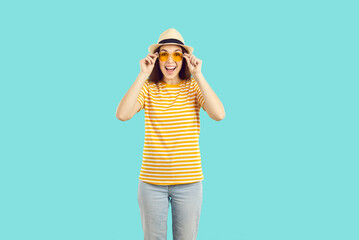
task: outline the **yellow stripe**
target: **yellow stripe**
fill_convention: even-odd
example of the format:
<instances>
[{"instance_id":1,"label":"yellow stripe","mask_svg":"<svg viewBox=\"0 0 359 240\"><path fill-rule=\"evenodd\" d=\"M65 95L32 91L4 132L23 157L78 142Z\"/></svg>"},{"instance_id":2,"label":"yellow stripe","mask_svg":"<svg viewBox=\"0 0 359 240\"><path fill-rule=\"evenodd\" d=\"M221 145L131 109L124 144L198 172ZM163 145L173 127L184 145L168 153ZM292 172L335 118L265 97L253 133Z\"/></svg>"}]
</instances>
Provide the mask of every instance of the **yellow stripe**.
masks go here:
<instances>
[{"instance_id":1,"label":"yellow stripe","mask_svg":"<svg viewBox=\"0 0 359 240\"><path fill-rule=\"evenodd\" d=\"M152 153L153 152L159 152L159 153L163 152L165 153L169 151L172 152L188 151L192 150L194 154L195 153L197 153L201 150L198 148L200 147L196 148L196 151L193 147L191 148L176 149L174 148L175 149L161 150L154 150L151 148L150 147ZM184 145L180 147L185 147L185 145ZM148 154L147 151L146 154Z\"/></svg>"},{"instance_id":2,"label":"yellow stripe","mask_svg":"<svg viewBox=\"0 0 359 240\"><path fill-rule=\"evenodd\" d=\"M140 176L145 177L161 178L171 178L175 176L171 175L154 175L140 174ZM203 175L199 174L195 174L197 175L182 175L177 177L200 177Z\"/></svg>"},{"instance_id":3,"label":"yellow stripe","mask_svg":"<svg viewBox=\"0 0 359 240\"><path fill-rule=\"evenodd\" d=\"M199 135L198 134L192 137L180 137L168 139L169 140L196 140L196 142L199 138ZM163 140L165 140L165 138L157 137L158 139L153 138L155 137L150 138L150 136L146 135L145 140L147 140L149 142L159 142L163 143ZM173 142L172 144L174 144Z\"/></svg>"},{"instance_id":4,"label":"yellow stripe","mask_svg":"<svg viewBox=\"0 0 359 240\"><path fill-rule=\"evenodd\" d=\"M190 183L191 181L195 182L201 180L203 180L203 177L199 178L183 179L173 179L165 181L161 181L164 182L169 182L167 183L177 182L176 184L180 182L181 182L185 183L183 182ZM160 183L161 180L156 181L156 179L152 179L144 178L140 177L140 179L151 183L163 185L170 185L172 184Z\"/></svg>"}]
</instances>

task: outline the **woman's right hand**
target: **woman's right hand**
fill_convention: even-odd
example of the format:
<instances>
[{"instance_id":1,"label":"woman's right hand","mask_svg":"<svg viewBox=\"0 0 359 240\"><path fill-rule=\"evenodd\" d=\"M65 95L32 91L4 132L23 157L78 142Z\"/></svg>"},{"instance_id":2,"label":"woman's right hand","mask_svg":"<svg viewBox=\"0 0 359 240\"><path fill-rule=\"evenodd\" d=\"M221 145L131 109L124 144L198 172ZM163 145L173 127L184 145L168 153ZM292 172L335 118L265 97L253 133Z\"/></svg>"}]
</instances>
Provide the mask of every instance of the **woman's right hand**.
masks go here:
<instances>
[{"instance_id":1,"label":"woman's right hand","mask_svg":"<svg viewBox=\"0 0 359 240\"><path fill-rule=\"evenodd\" d=\"M151 74L157 58L158 57L158 53L156 52L155 54L151 54L149 53L145 58L140 60L140 71L144 73L149 75Z\"/></svg>"}]
</instances>

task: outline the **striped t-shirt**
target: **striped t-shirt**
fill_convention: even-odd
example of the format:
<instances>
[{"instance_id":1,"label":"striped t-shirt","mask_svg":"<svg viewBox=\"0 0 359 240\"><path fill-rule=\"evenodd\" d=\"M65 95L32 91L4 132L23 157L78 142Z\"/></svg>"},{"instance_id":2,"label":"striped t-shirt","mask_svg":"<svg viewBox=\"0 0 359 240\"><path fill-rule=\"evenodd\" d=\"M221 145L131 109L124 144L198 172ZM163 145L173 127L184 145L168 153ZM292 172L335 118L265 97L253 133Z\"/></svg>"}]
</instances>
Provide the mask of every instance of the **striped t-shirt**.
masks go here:
<instances>
[{"instance_id":1,"label":"striped t-shirt","mask_svg":"<svg viewBox=\"0 0 359 240\"><path fill-rule=\"evenodd\" d=\"M200 123L200 109L204 103L204 98L197 83L193 77L189 79L185 79L176 85L170 85L161 80L156 84L147 79L144 84L137 99L141 104L141 110L145 109L145 137L141 170L139 179L148 183L160 185L169 185L193 183L204 179L202 171L200 150L199 147Z\"/></svg>"}]
</instances>

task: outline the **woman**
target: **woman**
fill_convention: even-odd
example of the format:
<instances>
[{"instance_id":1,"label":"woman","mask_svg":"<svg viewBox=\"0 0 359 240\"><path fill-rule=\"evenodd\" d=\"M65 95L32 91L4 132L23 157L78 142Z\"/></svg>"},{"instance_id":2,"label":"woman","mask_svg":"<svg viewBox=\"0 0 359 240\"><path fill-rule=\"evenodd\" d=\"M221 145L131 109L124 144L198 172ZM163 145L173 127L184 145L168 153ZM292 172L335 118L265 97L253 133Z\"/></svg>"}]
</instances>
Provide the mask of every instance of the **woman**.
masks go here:
<instances>
[{"instance_id":1,"label":"woman","mask_svg":"<svg viewBox=\"0 0 359 240\"><path fill-rule=\"evenodd\" d=\"M145 140L141 171L139 178L138 193L138 201L140 209L142 226L144 233L144 239L166 239L167 233L167 219L169 203L171 203L172 213L172 219L173 239L177 240L182 239L187 240L196 239L199 223L202 201L202 182L203 178L199 145L200 123L199 113L201 106L211 118L218 121L224 118L225 114L223 105L204 78L201 72L202 61L197 58L192 54L193 48L185 45L184 41L180 33L175 29L171 28L163 32L160 36L157 44L152 44L149 48L149 53L140 63L141 70L137 78L119 104L115 116L120 120L125 121L131 119L138 111L145 109Z\"/></svg>"}]
</instances>

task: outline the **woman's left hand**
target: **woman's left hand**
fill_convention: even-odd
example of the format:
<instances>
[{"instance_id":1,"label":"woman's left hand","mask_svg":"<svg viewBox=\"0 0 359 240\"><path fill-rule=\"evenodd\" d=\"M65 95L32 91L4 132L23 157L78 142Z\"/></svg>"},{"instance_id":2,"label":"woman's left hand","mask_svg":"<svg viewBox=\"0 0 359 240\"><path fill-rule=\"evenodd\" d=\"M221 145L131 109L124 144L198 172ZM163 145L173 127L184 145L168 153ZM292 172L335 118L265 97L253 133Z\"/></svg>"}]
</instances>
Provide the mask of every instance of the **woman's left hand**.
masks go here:
<instances>
[{"instance_id":1,"label":"woman's left hand","mask_svg":"<svg viewBox=\"0 0 359 240\"><path fill-rule=\"evenodd\" d=\"M192 75L193 76L197 74L200 74L201 72L202 60L201 60L197 58L192 54L184 53L184 58L186 59L189 70Z\"/></svg>"}]
</instances>

